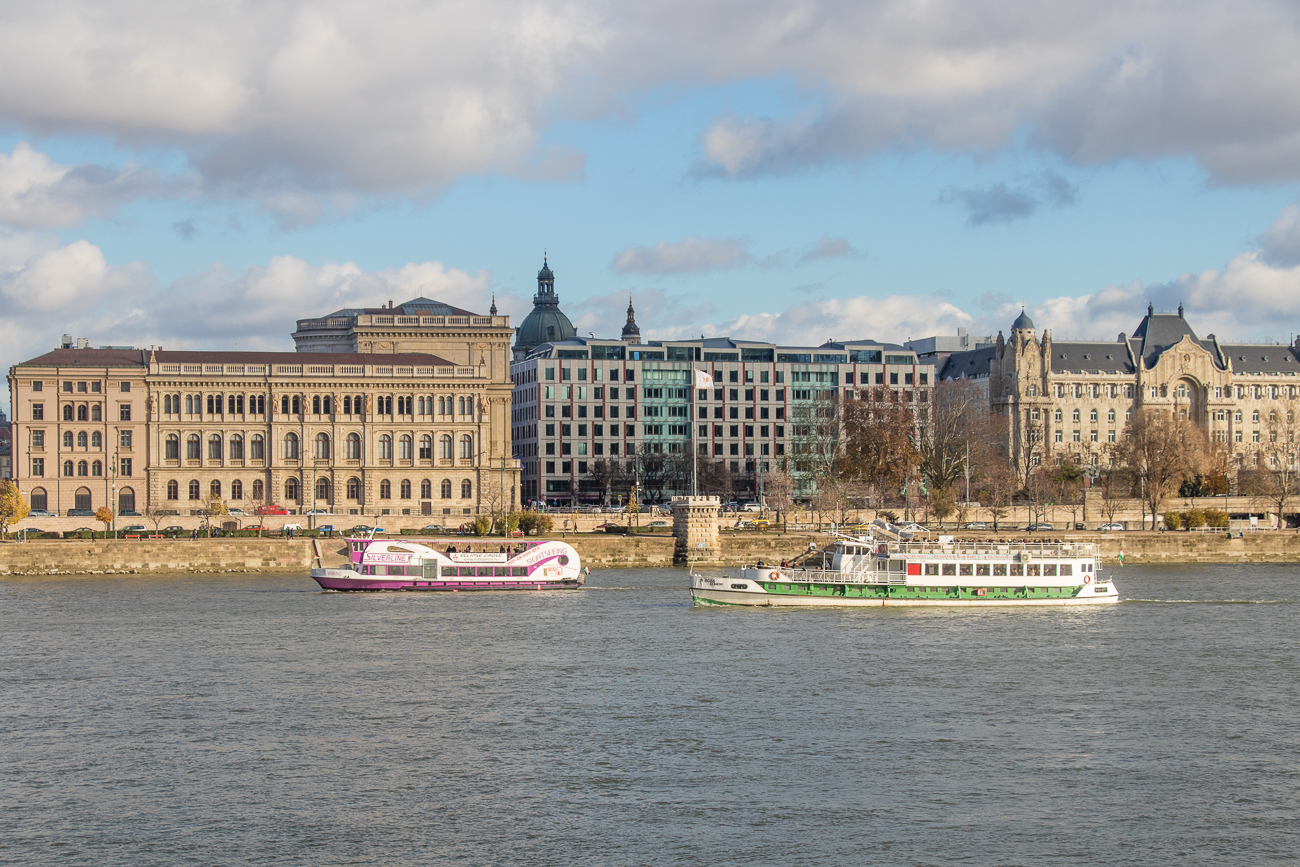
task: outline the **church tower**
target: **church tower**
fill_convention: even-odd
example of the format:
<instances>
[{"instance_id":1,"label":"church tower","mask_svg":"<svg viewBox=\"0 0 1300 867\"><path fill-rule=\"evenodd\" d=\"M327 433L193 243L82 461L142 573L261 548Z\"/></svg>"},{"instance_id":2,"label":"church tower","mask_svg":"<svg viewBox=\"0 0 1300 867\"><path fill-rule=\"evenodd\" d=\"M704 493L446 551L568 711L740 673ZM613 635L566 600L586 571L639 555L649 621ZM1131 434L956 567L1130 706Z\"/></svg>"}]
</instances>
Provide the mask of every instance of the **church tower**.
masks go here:
<instances>
[{"instance_id":1,"label":"church tower","mask_svg":"<svg viewBox=\"0 0 1300 867\"><path fill-rule=\"evenodd\" d=\"M629 342L640 343L640 331L635 321L634 314L634 310L631 297L629 294L629 304L627 310L627 319L625 324L622 329L621 334L622 339Z\"/></svg>"}]
</instances>

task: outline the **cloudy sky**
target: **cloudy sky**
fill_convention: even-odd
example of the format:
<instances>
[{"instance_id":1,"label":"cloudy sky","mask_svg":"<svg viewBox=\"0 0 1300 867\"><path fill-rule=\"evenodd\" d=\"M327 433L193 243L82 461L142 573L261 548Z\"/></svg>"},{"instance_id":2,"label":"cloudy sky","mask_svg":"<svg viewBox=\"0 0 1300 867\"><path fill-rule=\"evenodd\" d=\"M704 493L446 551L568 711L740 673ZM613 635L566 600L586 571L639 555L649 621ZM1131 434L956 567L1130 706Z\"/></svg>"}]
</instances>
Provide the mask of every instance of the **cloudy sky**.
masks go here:
<instances>
[{"instance_id":1,"label":"cloudy sky","mask_svg":"<svg viewBox=\"0 0 1300 867\"><path fill-rule=\"evenodd\" d=\"M0 38L0 365L52 348L64 332L102 343L198 348L289 348L294 318L423 295L482 310L492 297L518 321L528 311L543 248L549 250L563 307L583 332L616 334L630 292L644 333L654 337L725 334L797 342L1005 330L1021 305L1058 337L1110 338L1135 327L1148 301L1165 310L1184 302L1195 328L1235 339L1289 340L1300 324L1300 6L1274 1L1019 0L610 2L595 0L188 3L52 0L4 7Z\"/></svg>"}]
</instances>

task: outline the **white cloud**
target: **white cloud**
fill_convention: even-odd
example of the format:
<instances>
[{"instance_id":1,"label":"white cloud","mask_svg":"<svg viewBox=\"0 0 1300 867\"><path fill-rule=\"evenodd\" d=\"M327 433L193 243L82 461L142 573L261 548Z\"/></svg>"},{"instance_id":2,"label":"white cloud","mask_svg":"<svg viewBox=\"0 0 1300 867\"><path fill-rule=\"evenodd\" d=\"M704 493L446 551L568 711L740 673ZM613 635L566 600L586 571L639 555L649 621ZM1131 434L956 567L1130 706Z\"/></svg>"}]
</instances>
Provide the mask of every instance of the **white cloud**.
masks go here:
<instances>
[{"instance_id":1,"label":"white cloud","mask_svg":"<svg viewBox=\"0 0 1300 867\"><path fill-rule=\"evenodd\" d=\"M58 164L25 142L18 142L9 156L0 151L0 223L23 228L76 227L89 217L106 215L126 200L143 195L164 193L168 190L153 174L130 166L117 171L96 165L71 166Z\"/></svg>"},{"instance_id":2,"label":"white cloud","mask_svg":"<svg viewBox=\"0 0 1300 867\"><path fill-rule=\"evenodd\" d=\"M665 274L698 273L735 268L749 264L752 260L743 240L733 238L717 239L691 236L680 242L673 243L661 242L650 247L630 247L614 256L610 266L616 273Z\"/></svg>"}]
</instances>

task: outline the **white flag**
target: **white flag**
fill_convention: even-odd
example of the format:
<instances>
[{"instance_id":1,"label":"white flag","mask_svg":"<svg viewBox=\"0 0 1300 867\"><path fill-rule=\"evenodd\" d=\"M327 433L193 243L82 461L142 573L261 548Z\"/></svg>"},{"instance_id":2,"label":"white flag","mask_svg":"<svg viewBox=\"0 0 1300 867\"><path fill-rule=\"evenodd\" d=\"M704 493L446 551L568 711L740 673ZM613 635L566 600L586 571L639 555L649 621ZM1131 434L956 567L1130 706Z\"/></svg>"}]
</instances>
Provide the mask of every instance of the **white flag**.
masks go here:
<instances>
[{"instance_id":1,"label":"white flag","mask_svg":"<svg viewBox=\"0 0 1300 867\"><path fill-rule=\"evenodd\" d=\"M703 370L695 369L695 388L710 388L715 384L711 374Z\"/></svg>"}]
</instances>

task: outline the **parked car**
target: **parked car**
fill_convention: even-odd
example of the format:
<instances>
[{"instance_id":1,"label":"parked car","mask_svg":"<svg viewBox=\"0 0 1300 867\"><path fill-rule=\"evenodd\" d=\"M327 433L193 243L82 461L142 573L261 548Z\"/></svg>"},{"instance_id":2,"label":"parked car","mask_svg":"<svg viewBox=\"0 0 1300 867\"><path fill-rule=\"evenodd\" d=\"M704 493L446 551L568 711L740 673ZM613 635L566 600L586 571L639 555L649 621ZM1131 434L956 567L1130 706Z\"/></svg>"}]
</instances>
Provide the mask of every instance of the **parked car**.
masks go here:
<instances>
[{"instance_id":1,"label":"parked car","mask_svg":"<svg viewBox=\"0 0 1300 867\"><path fill-rule=\"evenodd\" d=\"M69 509L66 514L70 517L78 516L83 517L94 517L95 513L94 510L84 509Z\"/></svg>"},{"instance_id":2,"label":"parked car","mask_svg":"<svg viewBox=\"0 0 1300 867\"><path fill-rule=\"evenodd\" d=\"M281 531L285 533L290 531L299 532L303 529L302 525L295 523L286 523L281 527Z\"/></svg>"},{"instance_id":3,"label":"parked car","mask_svg":"<svg viewBox=\"0 0 1300 867\"><path fill-rule=\"evenodd\" d=\"M185 528L177 525L171 525L163 529L163 533L168 534L179 534L185 532Z\"/></svg>"},{"instance_id":4,"label":"parked car","mask_svg":"<svg viewBox=\"0 0 1300 867\"><path fill-rule=\"evenodd\" d=\"M124 533L140 533L148 531L145 525L133 524L120 528L119 532Z\"/></svg>"},{"instance_id":5,"label":"parked car","mask_svg":"<svg viewBox=\"0 0 1300 867\"><path fill-rule=\"evenodd\" d=\"M32 527L28 527L21 530L17 531L28 536L41 534L48 532L40 528Z\"/></svg>"},{"instance_id":6,"label":"parked car","mask_svg":"<svg viewBox=\"0 0 1300 867\"><path fill-rule=\"evenodd\" d=\"M609 528L621 527L623 525L613 522L605 522L595 526L594 530L605 530Z\"/></svg>"},{"instance_id":7,"label":"parked car","mask_svg":"<svg viewBox=\"0 0 1300 867\"><path fill-rule=\"evenodd\" d=\"M1107 523L1098 527L1098 530L1102 532L1115 531L1123 531L1125 528L1122 523Z\"/></svg>"},{"instance_id":8,"label":"parked car","mask_svg":"<svg viewBox=\"0 0 1300 867\"><path fill-rule=\"evenodd\" d=\"M263 515L285 515L289 514L287 510L280 506L274 504L270 504L257 507L256 514Z\"/></svg>"},{"instance_id":9,"label":"parked car","mask_svg":"<svg viewBox=\"0 0 1300 867\"><path fill-rule=\"evenodd\" d=\"M335 533L338 532L337 528L333 525L321 525L316 528L317 532L323 533L332 538Z\"/></svg>"},{"instance_id":10,"label":"parked car","mask_svg":"<svg viewBox=\"0 0 1300 867\"><path fill-rule=\"evenodd\" d=\"M256 525L252 526L246 526L239 529L244 531L265 532L268 528L262 525Z\"/></svg>"},{"instance_id":11,"label":"parked car","mask_svg":"<svg viewBox=\"0 0 1300 867\"><path fill-rule=\"evenodd\" d=\"M307 515L322 515L333 514L327 510L323 509L313 509L302 512L302 514Z\"/></svg>"},{"instance_id":12,"label":"parked car","mask_svg":"<svg viewBox=\"0 0 1300 867\"><path fill-rule=\"evenodd\" d=\"M655 520L657 521L652 521L645 525L650 528L664 528L671 527L671 522L662 520Z\"/></svg>"},{"instance_id":13,"label":"parked car","mask_svg":"<svg viewBox=\"0 0 1300 867\"><path fill-rule=\"evenodd\" d=\"M227 514L233 516L243 516L246 514L243 510L236 508L227 508Z\"/></svg>"},{"instance_id":14,"label":"parked car","mask_svg":"<svg viewBox=\"0 0 1300 867\"><path fill-rule=\"evenodd\" d=\"M58 517L55 513L47 510L31 509L29 512L28 517Z\"/></svg>"},{"instance_id":15,"label":"parked car","mask_svg":"<svg viewBox=\"0 0 1300 867\"><path fill-rule=\"evenodd\" d=\"M82 527L70 532L77 533L81 533L85 532L89 533L100 532L92 528L86 527Z\"/></svg>"},{"instance_id":16,"label":"parked car","mask_svg":"<svg viewBox=\"0 0 1300 867\"><path fill-rule=\"evenodd\" d=\"M977 521L969 522L962 525L962 530L976 530L983 531L988 529L987 522Z\"/></svg>"},{"instance_id":17,"label":"parked car","mask_svg":"<svg viewBox=\"0 0 1300 867\"><path fill-rule=\"evenodd\" d=\"M444 525L432 524L431 525L427 525L421 528L421 533L444 534L450 532Z\"/></svg>"},{"instance_id":18,"label":"parked car","mask_svg":"<svg viewBox=\"0 0 1300 867\"><path fill-rule=\"evenodd\" d=\"M745 503L741 508L742 511L747 512L762 512L762 506L758 503Z\"/></svg>"},{"instance_id":19,"label":"parked car","mask_svg":"<svg viewBox=\"0 0 1300 867\"><path fill-rule=\"evenodd\" d=\"M1042 531L1055 531L1054 525L1047 523L1038 523L1036 524L1031 524L1025 527L1025 531L1029 532Z\"/></svg>"}]
</instances>

